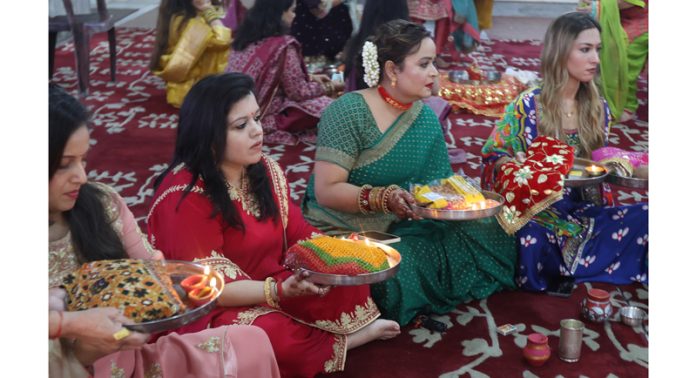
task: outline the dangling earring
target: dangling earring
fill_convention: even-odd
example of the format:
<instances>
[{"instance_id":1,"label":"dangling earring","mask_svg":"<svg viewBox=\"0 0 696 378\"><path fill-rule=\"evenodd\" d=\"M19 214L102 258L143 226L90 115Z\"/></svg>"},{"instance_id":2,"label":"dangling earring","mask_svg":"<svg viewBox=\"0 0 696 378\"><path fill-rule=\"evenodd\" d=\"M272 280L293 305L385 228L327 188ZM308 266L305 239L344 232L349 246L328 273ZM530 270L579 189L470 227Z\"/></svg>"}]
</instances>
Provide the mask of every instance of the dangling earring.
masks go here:
<instances>
[{"instance_id":1,"label":"dangling earring","mask_svg":"<svg viewBox=\"0 0 696 378\"><path fill-rule=\"evenodd\" d=\"M391 85L392 87L396 87L397 79L395 78L394 77L391 81Z\"/></svg>"}]
</instances>

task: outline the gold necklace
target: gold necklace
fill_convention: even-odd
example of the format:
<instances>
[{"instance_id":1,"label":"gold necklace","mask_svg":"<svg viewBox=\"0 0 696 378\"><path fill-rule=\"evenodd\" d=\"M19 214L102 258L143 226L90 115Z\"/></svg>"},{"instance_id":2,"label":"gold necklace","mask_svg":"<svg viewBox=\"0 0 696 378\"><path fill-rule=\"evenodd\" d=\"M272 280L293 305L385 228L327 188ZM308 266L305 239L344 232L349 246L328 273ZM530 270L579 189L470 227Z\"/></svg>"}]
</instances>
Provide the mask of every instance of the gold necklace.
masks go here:
<instances>
[{"instance_id":1,"label":"gold necklace","mask_svg":"<svg viewBox=\"0 0 696 378\"><path fill-rule=\"evenodd\" d=\"M241 202L242 208L247 214L258 218L260 215L260 208L256 197L253 193L249 193L249 184L248 179L245 174L245 170L244 168L240 180L240 187L238 188L228 182L228 194L233 201L236 200Z\"/></svg>"}]
</instances>

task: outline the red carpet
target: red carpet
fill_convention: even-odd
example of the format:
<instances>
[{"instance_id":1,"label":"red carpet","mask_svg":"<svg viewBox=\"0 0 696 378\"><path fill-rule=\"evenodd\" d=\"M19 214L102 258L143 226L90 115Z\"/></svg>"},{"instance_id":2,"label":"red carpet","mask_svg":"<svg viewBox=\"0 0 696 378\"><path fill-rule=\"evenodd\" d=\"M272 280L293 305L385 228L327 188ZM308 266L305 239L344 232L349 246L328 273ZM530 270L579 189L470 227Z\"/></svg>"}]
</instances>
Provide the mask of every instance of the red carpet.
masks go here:
<instances>
[{"instance_id":1,"label":"red carpet","mask_svg":"<svg viewBox=\"0 0 696 378\"><path fill-rule=\"evenodd\" d=\"M579 303L586 293L587 285L579 285L570 299L523 292L508 292L496 294L483 301L460 305L457 310L437 318L450 327L444 335L408 326L395 340L372 343L349 352L345 371L331 377L454 377L461 376L484 377L553 377L557 376L624 377L639 377L648 375L648 344L641 331L621 324L617 317L604 325L587 322L581 360L574 364L562 362L557 356L559 322L563 318L580 317ZM90 93L85 102L93 113L92 149L89 156L88 178L111 185L121 193L145 230L144 220L152 195L152 181L165 167L171 157L176 133L177 111L165 103L164 82L150 74L147 66L154 39L152 30L120 29L118 33L118 82L109 83L108 46L103 40L94 40L91 58ZM467 162L454 166L472 177L478 177L480 169L480 149L495 122L493 118L453 113L447 139L466 151ZM475 53L479 63L502 70L508 65L527 70L538 70L541 46L538 41L496 41L485 44L483 51ZM291 187L293 199L298 201L304 192L313 164L314 145L301 144L296 146L268 145L263 149L284 167ZM647 76L639 80L639 99L638 120L612 127L611 145L635 151L648 151ZM537 368L527 365L521 357L526 338L532 331L548 335L553 355L546 365ZM77 87L72 44L57 50L55 81L76 93ZM648 288L640 285L622 287L628 299L647 310ZM614 187L614 196L621 202L647 201L647 192ZM502 336L495 332L495 327L509 322L518 326L518 334ZM595 284L612 292L612 303L617 311L623 302L611 285Z\"/></svg>"}]
</instances>

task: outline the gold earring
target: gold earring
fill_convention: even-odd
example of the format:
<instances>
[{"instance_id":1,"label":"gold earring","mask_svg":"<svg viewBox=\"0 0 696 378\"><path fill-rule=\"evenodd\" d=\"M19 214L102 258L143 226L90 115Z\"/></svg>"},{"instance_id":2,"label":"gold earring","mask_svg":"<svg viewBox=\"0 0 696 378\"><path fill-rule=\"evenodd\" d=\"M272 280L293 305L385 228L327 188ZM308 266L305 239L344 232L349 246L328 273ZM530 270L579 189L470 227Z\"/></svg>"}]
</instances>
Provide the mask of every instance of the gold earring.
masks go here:
<instances>
[{"instance_id":1,"label":"gold earring","mask_svg":"<svg viewBox=\"0 0 696 378\"><path fill-rule=\"evenodd\" d=\"M392 87L396 87L397 79L395 78L394 77L391 81L391 85Z\"/></svg>"}]
</instances>

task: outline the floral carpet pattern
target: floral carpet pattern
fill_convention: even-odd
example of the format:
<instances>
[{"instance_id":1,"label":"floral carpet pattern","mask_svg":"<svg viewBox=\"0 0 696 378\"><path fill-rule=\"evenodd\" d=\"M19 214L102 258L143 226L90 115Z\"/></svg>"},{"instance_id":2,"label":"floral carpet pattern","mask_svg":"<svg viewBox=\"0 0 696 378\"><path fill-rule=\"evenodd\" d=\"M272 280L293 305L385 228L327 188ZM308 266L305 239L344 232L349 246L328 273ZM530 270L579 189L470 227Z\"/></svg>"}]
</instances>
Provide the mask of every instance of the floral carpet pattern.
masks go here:
<instances>
[{"instance_id":1,"label":"floral carpet pattern","mask_svg":"<svg viewBox=\"0 0 696 378\"><path fill-rule=\"evenodd\" d=\"M485 300L463 304L450 313L432 317L448 326L445 333L409 326L395 340L375 342L349 352L345 371L329 375L336 377L559 377L639 377L648 375L648 351L647 328L632 328L621 324L617 314L604 324L585 322L582 356L578 363L566 363L557 358L559 321L566 318L580 318L579 304L590 287L600 287L610 292L615 312L626 303L614 286L602 284L581 284L570 298L562 298L520 291L497 293ZM89 179L111 185L121 194L145 230L144 220L153 194L152 184L156 176L165 169L172 154L176 135L177 110L166 103L164 83L148 71L148 60L154 41L154 32L148 29L117 29L117 82L109 82L108 45L104 39L94 38L92 44L89 94L84 100L93 116L88 172ZM480 150L496 121L494 118L463 113L450 114L446 136L449 146L464 151L461 162L452 165L478 181L481 168ZM534 71L539 70L540 41L497 40L484 43L473 55L482 67L490 67L502 71L508 66ZM305 190L313 165L314 145L301 143L297 145L264 145L264 152L277 160L285 170L291 190L292 199L299 202ZM634 151L648 151L647 76L642 76L638 83L640 105L636 120L613 126L610 141L611 145ZM57 47L54 80L76 95L77 85L72 43ZM547 334L552 351L551 359L542 367L531 367L525 363L522 354L527 335L533 332ZM648 310L648 287L635 284L622 287L625 298L634 304ZM648 202L648 192L613 186L614 198L621 203ZM496 333L496 327L507 323L517 325L517 333L505 336Z\"/></svg>"}]
</instances>

